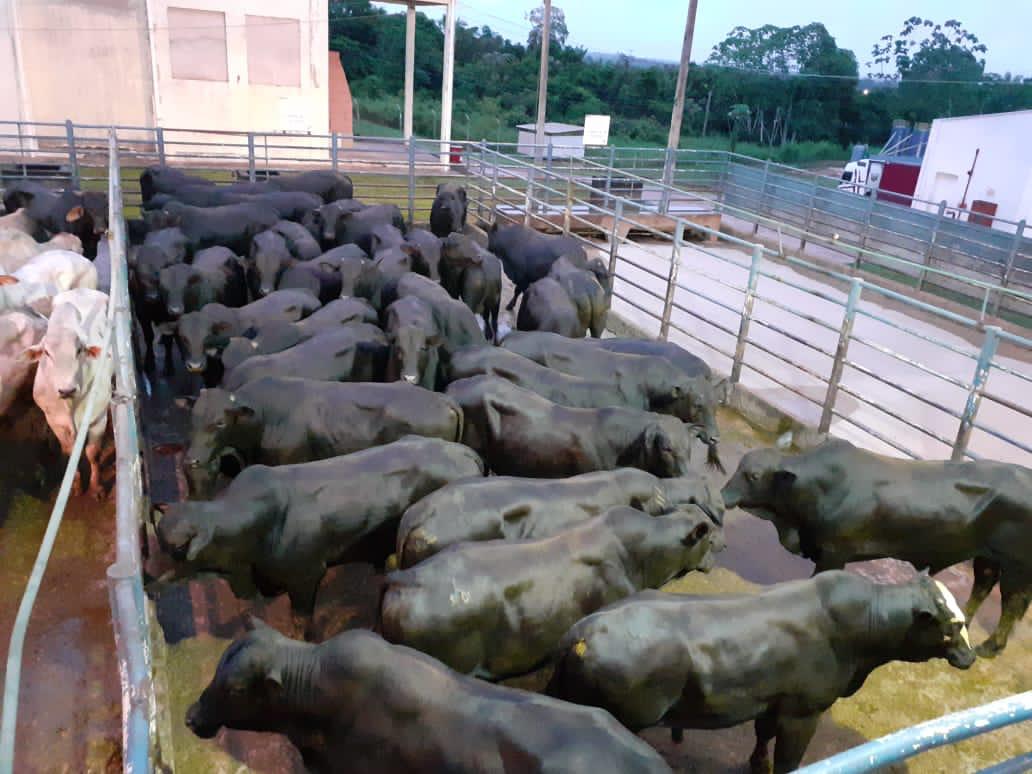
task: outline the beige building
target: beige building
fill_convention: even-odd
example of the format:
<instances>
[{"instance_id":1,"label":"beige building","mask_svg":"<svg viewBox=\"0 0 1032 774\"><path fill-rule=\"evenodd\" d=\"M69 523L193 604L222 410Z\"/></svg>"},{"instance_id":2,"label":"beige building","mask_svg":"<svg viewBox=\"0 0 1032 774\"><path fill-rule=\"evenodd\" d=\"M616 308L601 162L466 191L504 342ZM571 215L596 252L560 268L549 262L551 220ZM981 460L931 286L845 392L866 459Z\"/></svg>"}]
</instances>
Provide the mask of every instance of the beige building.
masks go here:
<instances>
[{"instance_id":1,"label":"beige building","mask_svg":"<svg viewBox=\"0 0 1032 774\"><path fill-rule=\"evenodd\" d=\"M10 75L0 80L0 98L5 107L0 119L87 124L274 132L325 133L330 130L331 99L335 100L333 130L350 134L350 94L337 56L328 52L327 0L0 0L0 69Z\"/></svg>"}]
</instances>

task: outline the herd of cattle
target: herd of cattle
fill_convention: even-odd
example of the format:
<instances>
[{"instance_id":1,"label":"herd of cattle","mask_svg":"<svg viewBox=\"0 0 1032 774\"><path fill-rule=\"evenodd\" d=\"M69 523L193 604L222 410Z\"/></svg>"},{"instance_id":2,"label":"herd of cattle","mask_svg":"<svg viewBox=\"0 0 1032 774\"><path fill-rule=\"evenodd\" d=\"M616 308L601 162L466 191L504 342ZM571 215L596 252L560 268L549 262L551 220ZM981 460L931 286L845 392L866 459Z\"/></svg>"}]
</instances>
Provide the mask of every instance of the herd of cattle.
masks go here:
<instances>
[{"instance_id":1,"label":"herd of cattle","mask_svg":"<svg viewBox=\"0 0 1032 774\"><path fill-rule=\"evenodd\" d=\"M602 338L611 278L574 240L515 226L492 227L486 249L466 233L466 192L456 185L439 185L427 232L404 223L396 206L359 203L347 175L322 170L223 187L163 166L142 173L143 217L131 223L130 293L147 369L155 368L154 337L163 340L166 372L175 370L175 352L206 387L183 399L192 409L185 465L191 500L157 508L154 531L173 568L151 585L219 576L244 600L287 594L304 640L291 639L260 622L226 650L209 685L187 714L189 728L206 739L223 727L284 733L312 771L663 772L670 768L635 732L646 727L717 728L756 721L751 767L775 771L797 768L823 712L886 662L943 659L961 669L975 662L965 623L999 582L1004 608L996 632L976 650L983 657L999 653L1032 597L1032 471L1003 463L905 462L881 458L837 440L798 455L767 449L748 453L723 489L689 463L695 439L705 444L710 467L722 472L716 411L720 389L706 363L671 343ZM3 395L27 382L67 453L76 427L90 420L91 490L97 494L107 401L85 419L82 403L94 383L110 392L110 361L102 356L107 302L89 258L105 225L98 207L24 185L8 188L0 234L0 330L9 330L4 351L30 354L4 363ZM653 591L689 571L708 569L723 546L724 512L738 506L774 523L783 546L816 562L815 576L748 596L693 597ZM386 567L377 633L353 629L316 645L311 622L327 568L351 561ZM847 562L893 556L932 572L973 558L976 582L966 612L927 572L904 584L880 585L840 571ZM523 296L515 333L498 332L503 271ZM498 681L548 668L552 673L543 696L499 685Z\"/></svg>"}]
</instances>

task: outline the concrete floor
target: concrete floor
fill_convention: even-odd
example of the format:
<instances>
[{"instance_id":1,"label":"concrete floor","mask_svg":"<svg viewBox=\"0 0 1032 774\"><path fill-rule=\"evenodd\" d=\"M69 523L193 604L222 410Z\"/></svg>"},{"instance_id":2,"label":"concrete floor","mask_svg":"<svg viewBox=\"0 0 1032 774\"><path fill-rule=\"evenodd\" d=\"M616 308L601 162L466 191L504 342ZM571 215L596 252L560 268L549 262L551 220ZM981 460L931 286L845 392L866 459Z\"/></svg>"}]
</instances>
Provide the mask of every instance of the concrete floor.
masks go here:
<instances>
[{"instance_id":1,"label":"concrete floor","mask_svg":"<svg viewBox=\"0 0 1032 774\"><path fill-rule=\"evenodd\" d=\"M925 400L957 414L964 408L983 335L893 301L872 290L863 291L847 358L873 375L846 365L831 433L877 452L901 457L901 452L865 430L865 426L923 458L947 458L960 420ZM812 426L818 423L843 314L848 290L765 258L762 269L775 276L760 277L741 382L785 412ZM705 358L719 372L730 373L749 270L749 254L733 247L692 245L682 250L670 339ZM614 312L652 336L658 333L671 249L669 244L635 243L620 246L615 287ZM1032 419L985 399L978 415L969 448L977 455L1032 466L1032 454L991 435L995 431L1032 447ZM994 368L988 382L988 391L1019 403L1030 387L1027 380ZM1032 353L1002 346L997 362L1032 378ZM886 413L900 414L924 430L916 430Z\"/></svg>"}]
</instances>

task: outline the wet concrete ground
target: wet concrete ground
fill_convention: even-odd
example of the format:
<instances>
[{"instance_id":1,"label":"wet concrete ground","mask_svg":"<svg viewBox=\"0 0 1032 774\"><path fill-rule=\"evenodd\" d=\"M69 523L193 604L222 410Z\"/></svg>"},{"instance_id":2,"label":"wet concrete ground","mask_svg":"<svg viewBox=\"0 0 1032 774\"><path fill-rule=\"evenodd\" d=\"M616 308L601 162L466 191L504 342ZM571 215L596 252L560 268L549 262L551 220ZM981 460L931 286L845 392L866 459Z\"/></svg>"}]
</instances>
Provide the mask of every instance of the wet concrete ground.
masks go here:
<instances>
[{"instance_id":1,"label":"wet concrete ground","mask_svg":"<svg viewBox=\"0 0 1032 774\"><path fill-rule=\"evenodd\" d=\"M89 772L93 774L114 774L121 771L121 700L105 571L114 558L114 504L79 495L71 497L29 624L23 657L15 766L16 772ZM52 509L64 463L50 443L44 419L31 402L11 411L17 420L0 425L0 677L4 677L11 629Z\"/></svg>"}]
</instances>

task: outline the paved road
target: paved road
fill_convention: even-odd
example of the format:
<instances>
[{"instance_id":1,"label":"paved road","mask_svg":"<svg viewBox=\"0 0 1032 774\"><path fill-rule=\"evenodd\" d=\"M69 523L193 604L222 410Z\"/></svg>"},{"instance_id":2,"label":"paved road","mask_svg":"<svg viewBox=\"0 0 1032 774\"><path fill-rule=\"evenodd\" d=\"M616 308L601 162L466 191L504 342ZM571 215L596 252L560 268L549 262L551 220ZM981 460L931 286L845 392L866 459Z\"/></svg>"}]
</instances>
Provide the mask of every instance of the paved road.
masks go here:
<instances>
[{"instance_id":1,"label":"paved road","mask_svg":"<svg viewBox=\"0 0 1032 774\"><path fill-rule=\"evenodd\" d=\"M960 414L969 391L940 377L971 383L982 335L907 308L872 291L864 291L847 359L860 367L845 367L831 432L874 451L901 456L901 452L861 428L860 424L926 458L948 457L959 420L913 395ZM766 259L763 270L775 276L760 278L741 382L786 412L810 424L818 423L847 296L846 291ZM671 339L707 359L717 371L729 374L748 277L749 255L732 247L692 246L683 249L672 321ZM619 251L615 292L628 300L614 299L613 311L649 333L658 334L670 256L670 244L624 244ZM1032 419L985 399L977 423L1032 446ZM1032 455L977 428L972 435L970 449L978 455L1032 466ZM1024 379L993 369L987 390L1021 403L1030 386ZM1028 354L1004 347L998 362L1032 377ZM913 428L886 414L886 410L906 418L949 443ZM644 313L626 300L650 311Z\"/></svg>"}]
</instances>

